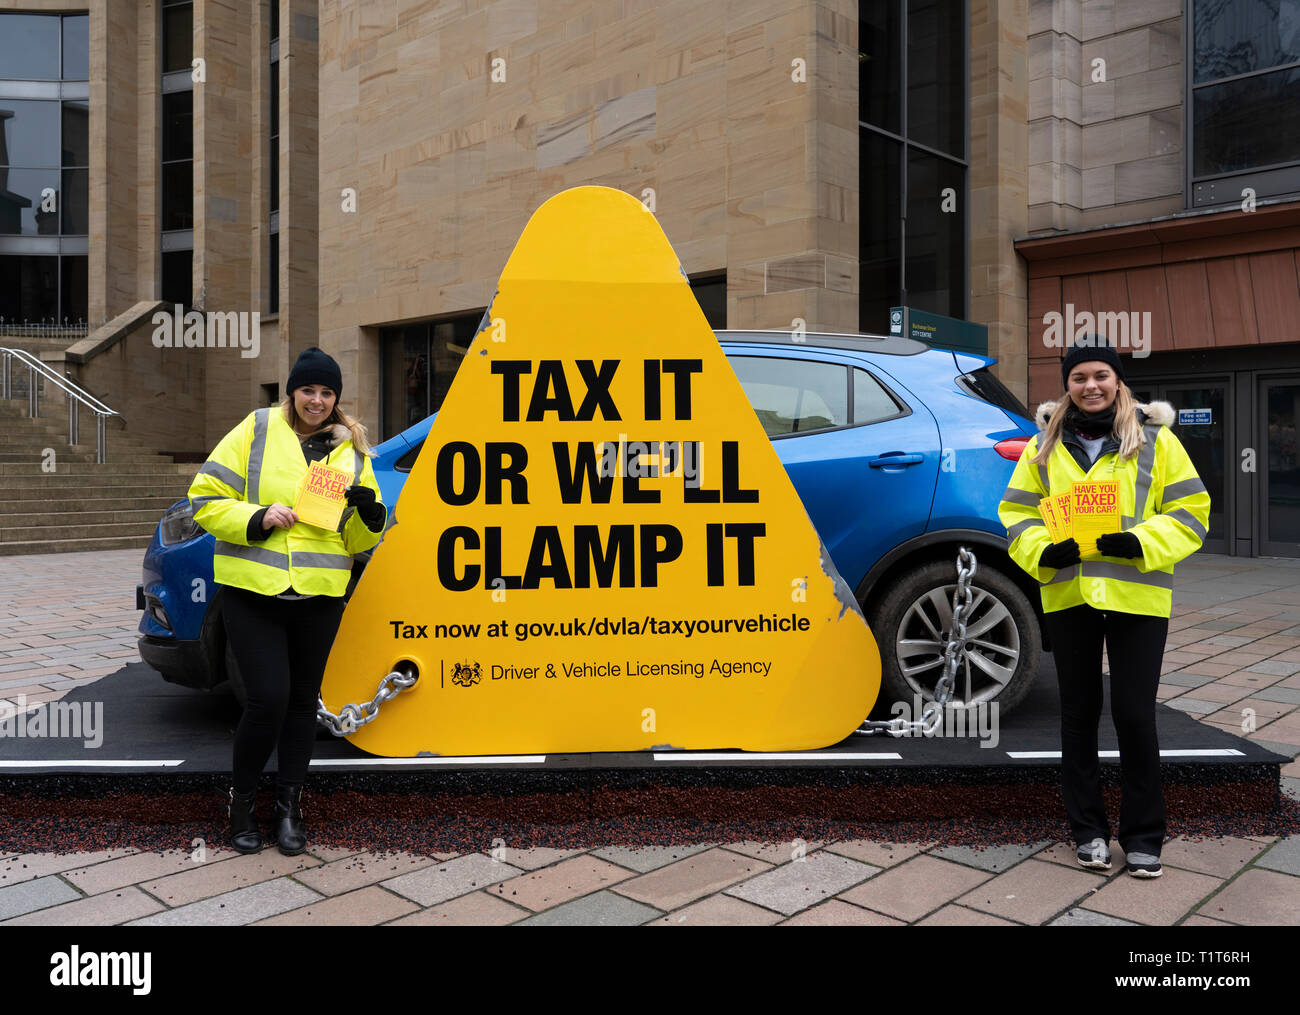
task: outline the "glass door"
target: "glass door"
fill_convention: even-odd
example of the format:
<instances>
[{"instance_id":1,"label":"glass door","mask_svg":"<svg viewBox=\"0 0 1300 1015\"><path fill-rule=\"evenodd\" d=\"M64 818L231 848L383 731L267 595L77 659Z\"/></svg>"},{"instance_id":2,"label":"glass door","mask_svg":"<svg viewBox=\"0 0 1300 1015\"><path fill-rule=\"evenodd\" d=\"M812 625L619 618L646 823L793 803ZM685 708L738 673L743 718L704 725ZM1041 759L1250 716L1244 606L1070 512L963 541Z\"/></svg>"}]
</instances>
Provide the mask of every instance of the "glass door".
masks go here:
<instances>
[{"instance_id":1,"label":"glass door","mask_svg":"<svg viewBox=\"0 0 1300 1015\"><path fill-rule=\"evenodd\" d=\"M1235 470L1227 466L1229 449L1233 447L1229 380L1224 377L1197 382L1134 383L1133 390L1138 401L1162 400L1171 403L1176 415L1176 423L1171 429L1184 447L1211 497L1208 533L1202 549L1210 553L1230 553L1226 536Z\"/></svg>"},{"instance_id":2,"label":"glass door","mask_svg":"<svg viewBox=\"0 0 1300 1015\"><path fill-rule=\"evenodd\" d=\"M1261 551L1262 555L1300 557L1300 465L1297 454L1297 424L1300 420L1300 378L1261 380L1260 402L1263 430L1263 460L1258 463L1259 474L1263 481L1261 501Z\"/></svg>"}]
</instances>

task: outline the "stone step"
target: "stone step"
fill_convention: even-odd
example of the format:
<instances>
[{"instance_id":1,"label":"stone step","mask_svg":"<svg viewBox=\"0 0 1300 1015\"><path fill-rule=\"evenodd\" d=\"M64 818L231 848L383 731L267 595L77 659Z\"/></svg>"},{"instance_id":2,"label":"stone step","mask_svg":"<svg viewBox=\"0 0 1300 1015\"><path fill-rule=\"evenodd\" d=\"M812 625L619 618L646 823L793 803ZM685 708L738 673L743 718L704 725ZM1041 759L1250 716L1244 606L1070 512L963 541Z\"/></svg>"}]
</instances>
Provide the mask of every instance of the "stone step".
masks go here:
<instances>
[{"instance_id":1,"label":"stone step","mask_svg":"<svg viewBox=\"0 0 1300 1015\"><path fill-rule=\"evenodd\" d=\"M124 549L139 549L143 551L149 544L152 534L152 530L147 536L129 536L36 540L24 542L0 542L0 556L6 556L63 552L79 552Z\"/></svg>"},{"instance_id":2,"label":"stone step","mask_svg":"<svg viewBox=\"0 0 1300 1015\"><path fill-rule=\"evenodd\" d=\"M161 496L177 490L176 496L183 496L190 486L191 478L172 473L154 474L117 474L105 472L90 477L57 472L39 475L8 477L0 488L5 499L38 499L49 495L52 490L62 491L72 487L84 492L85 496L129 496L134 494ZM112 494L103 492L112 489Z\"/></svg>"},{"instance_id":3,"label":"stone step","mask_svg":"<svg viewBox=\"0 0 1300 1015\"><path fill-rule=\"evenodd\" d=\"M163 512L184 495L184 490L178 497L167 494L147 494L133 495L133 491L129 488L113 496L87 497L82 490L76 497L75 507L86 512L110 512L126 510L147 510L155 512L155 517L161 517ZM17 524L8 520L15 514L29 514L43 502L48 502L53 509L75 503L62 501L49 490L41 491L40 497L13 498L7 489L0 500L0 525Z\"/></svg>"},{"instance_id":4,"label":"stone step","mask_svg":"<svg viewBox=\"0 0 1300 1015\"><path fill-rule=\"evenodd\" d=\"M152 522L144 521L97 524L87 524L47 525L0 528L0 544L19 541L37 542L63 540L126 537L150 537L156 527L158 519L154 518Z\"/></svg>"},{"instance_id":5,"label":"stone step","mask_svg":"<svg viewBox=\"0 0 1300 1015\"><path fill-rule=\"evenodd\" d=\"M56 469L67 464L94 464L97 456L94 447L87 448L83 445L61 447L56 444L41 448L17 450L0 446L0 463L44 463L48 458L48 452L53 452L53 464ZM174 465L172 457L139 450L118 448L108 450L105 456L106 464L118 464L152 462L162 467Z\"/></svg>"},{"instance_id":6,"label":"stone step","mask_svg":"<svg viewBox=\"0 0 1300 1015\"><path fill-rule=\"evenodd\" d=\"M176 463L168 464L162 461L123 461L101 465L81 462L57 463L57 472L75 476L102 476L108 473L138 475L179 475L191 477L196 474L202 463ZM0 462L0 477L29 477L43 474L42 465L38 462Z\"/></svg>"},{"instance_id":7,"label":"stone step","mask_svg":"<svg viewBox=\"0 0 1300 1015\"><path fill-rule=\"evenodd\" d=\"M0 530L14 529L21 526L47 528L56 526L62 528L84 525L114 525L127 523L144 524L156 526L166 508L157 509L134 507L110 510L94 508L83 502L76 505L85 510L9 513L0 505ZM58 504L54 507L68 507L68 504Z\"/></svg>"}]
</instances>

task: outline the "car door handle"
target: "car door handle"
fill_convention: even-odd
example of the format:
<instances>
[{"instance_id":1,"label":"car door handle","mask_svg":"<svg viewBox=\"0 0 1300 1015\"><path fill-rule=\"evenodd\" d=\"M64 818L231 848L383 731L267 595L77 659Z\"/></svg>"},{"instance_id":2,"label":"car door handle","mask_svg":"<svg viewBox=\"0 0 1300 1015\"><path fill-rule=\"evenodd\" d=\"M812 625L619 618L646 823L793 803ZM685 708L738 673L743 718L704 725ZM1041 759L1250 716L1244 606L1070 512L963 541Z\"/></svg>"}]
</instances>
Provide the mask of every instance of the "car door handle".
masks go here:
<instances>
[{"instance_id":1,"label":"car door handle","mask_svg":"<svg viewBox=\"0 0 1300 1015\"><path fill-rule=\"evenodd\" d=\"M890 467L917 464L923 462L923 455L918 453L912 453L892 452L868 460L868 465L874 468Z\"/></svg>"}]
</instances>

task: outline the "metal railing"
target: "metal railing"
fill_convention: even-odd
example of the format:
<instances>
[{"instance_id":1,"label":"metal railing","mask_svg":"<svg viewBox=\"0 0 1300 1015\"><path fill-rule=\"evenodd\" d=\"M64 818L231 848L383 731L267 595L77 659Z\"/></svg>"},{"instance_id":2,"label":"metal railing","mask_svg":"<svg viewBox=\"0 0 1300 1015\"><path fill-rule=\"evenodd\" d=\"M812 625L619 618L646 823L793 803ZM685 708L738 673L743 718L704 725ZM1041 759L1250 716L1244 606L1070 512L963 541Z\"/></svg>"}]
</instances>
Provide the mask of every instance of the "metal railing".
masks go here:
<instances>
[{"instance_id":1,"label":"metal railing","mask_svg":"<svg viewBox=\"0 0 1300 1015\"><path fill-rule=\"evenodd\" d=\"M83 321L70 321L66 319L61 324L54 320L40 321L9 321L0 315L0 336L56 340L85 338L92 332L102 325Z\"/></svg>"},{"instance_id":2,"label":"metal railing","mask_svg":"<svg viewBox=\"0 0 1300 1015\"><path fill-rule=\"evenodd\" d=\"M47 380L64 392L68 403L69 423L69 445L79 444L78 406L84 406L96 415L96 464L106 464L106 425L108 417L113 416L125 422L122 416L68 378L61 376L53 369L25 350L0 347L0 397L7 399L14 397L13 375L15 364L27 368L27 386L28 414L31 419L39 418L40 404L40 379Z\"/></svg>"}]
</instances>

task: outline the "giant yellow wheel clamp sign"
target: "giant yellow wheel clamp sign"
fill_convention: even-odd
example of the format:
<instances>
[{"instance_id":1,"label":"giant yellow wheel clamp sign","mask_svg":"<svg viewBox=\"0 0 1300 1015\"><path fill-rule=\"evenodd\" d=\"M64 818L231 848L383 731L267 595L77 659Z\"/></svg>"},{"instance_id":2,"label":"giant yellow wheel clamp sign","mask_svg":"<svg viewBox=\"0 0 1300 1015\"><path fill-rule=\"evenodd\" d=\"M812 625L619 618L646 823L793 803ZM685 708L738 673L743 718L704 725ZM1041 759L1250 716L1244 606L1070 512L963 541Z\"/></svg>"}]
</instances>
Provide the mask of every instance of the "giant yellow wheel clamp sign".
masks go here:
<instances>
[{"instance_id":1,"label":"giant yellow wheel clamp sign","mask_svg":"<svg viewBox=\"0 0 1300 1015\"><path fill-rule=\"evenodd\" d=\"M329 659L321 695L329 708L371 699L378 676L409 660L420 679L349 738L368 753L395 757L642 750L647 748L797 750L836 744L855 730L874 704L880 684L879 652L856 601L836 571L701 310L657 221L635 198L614 189L582 187L559 194L534 213L506 265L484 327L474 339L401 493L394 521L354 591Z\"/></svg>"}]
</instances>

